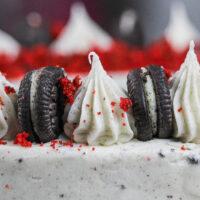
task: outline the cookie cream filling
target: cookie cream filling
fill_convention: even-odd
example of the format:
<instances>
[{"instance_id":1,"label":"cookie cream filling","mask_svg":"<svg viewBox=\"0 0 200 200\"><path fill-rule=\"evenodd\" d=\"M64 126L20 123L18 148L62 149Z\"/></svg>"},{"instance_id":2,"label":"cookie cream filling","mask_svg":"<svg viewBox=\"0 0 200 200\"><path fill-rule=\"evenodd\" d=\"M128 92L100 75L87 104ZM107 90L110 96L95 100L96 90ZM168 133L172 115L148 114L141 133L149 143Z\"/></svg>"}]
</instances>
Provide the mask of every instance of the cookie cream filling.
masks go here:
<instances>
[{"instance_id":1,"label":"cookie cream filling","mask_svg":"<svg viewBox=\"0 0 200 200\"><path fill-rule=\"evenodd\" d=\"M42 69L36 70L32 73L31 80L30 98L30 104L31 118L34 131L37 133L36 126L36 120L37 112L36 114L37 109L35 107L36 104L35 104L37 89L38 84L38 80L42 71L45 68L40 68Z\"/></svg>"},{"instance_id":2,"label":"cookie cream filling","mask_svg":"<svg viewBox=\"0 0 200 200\"><path fill-rule=\"evenodd\" d=\"M0 71L0 138L7 139L14 139L15 137L18 132L19 126L18 127L17 112L17 91L15 87L9 82L6 79L2 74ZM8 86L8 92L6 89ZM10 89L14 91L9 91Z\"/></svg>"},{"instance_id":3,"label":"cookie cream filling","mask_svg":"<svg viewBox=\"0 0 200 200\"><path fill-rule=\"evenodd\" d=\"M188 52L185 60L183 64L181 65L180 70L175 73L171 80L170 85L170 90L173 104L174 120L174 126L175 128L174 133L174 137L179 138L185 142L189 142L200 143L200 89L199 91L200 85L200 68L198 60L196 55L194 51L194 43L192 40L190 43L190 48Z\"/></svg>"},{"instance_id":4,"label":"cookie cream filling","mask_svg":"<svg viewBox=\"0 0 200 200\"><path fill-rule=\"evenodd\" d=\"M146 81L144 81L144 86L146 97L147 105L148 103L149 114L151 121L153 133L154 136L157 132L157 109L156 98L153 82L151 76L148 74L144 77L146 77ZM144 73L148 73L148 71L146 68L141 68L142 72Z\"/></svg>"},{"instance_id":5,"label":"cookie cream filling","mask_svg":"<svg viewBox=\"0 0 200 200\"><path fill-rule=\"evenodd\" d=\"M65 134L70 137L73 134L76 142L80 143L84 143L88 142L90 146L91 145L111 145L115 143L124 143L130 141L133 137L134 134L131 128L134 124L134 121L131 113L131 109L127 112L120 108L120 97L128 98L126 94L115 82L104 70L98 56L93 52L89 54L89 60L92 65L92 68L88 76L82 85L77 92L74 102L67 117L67 112L65 112L65 117L68 121L65 123L64 128ZM91 62L91 57L93 58Z\"/></svg>"}]
</instances>

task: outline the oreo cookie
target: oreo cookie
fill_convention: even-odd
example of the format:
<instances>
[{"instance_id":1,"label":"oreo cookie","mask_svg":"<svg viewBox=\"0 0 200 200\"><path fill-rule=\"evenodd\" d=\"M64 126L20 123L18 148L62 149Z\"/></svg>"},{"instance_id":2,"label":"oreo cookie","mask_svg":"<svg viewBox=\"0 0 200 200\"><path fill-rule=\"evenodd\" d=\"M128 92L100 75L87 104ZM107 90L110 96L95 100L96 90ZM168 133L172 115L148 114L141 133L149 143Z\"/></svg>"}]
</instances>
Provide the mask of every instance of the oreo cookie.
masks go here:
<instances>
[{"instance_id":1,"label":"oreo cookie","mask_svg":"<svg viewBox=\"0 0 200 200\"><path fill-rule=\"evenodd\" d=\"M133 115L135 119L135 125L137 129L137 137L139 140L146 141L152 139L153 137L164 138L168 138L172 136L173 127L172 118L172 105L171 100L167 78L162 66L151 65L144 68L138 69L134 69L130 71L127 78L127 82L128 92L132 101L133 105Z\"/></svg>"},{"instance_id":2,"label":"oreo cookie","mask_svg":"<svg viewBox=\"0 0 200 200\"><path fill-rule=\"evenodd\" d=\"M37 142L47 142L57 138L62 131L63 127L62 117L64 110L64 97L60 85L60 78L65 77L65 73L63 69L55 67L50 66L39 69L31 71L26 74L20 84L18 95L18 117L21 131L25 131L29 133L29 140Z\"/></svg>"}]
</instances>

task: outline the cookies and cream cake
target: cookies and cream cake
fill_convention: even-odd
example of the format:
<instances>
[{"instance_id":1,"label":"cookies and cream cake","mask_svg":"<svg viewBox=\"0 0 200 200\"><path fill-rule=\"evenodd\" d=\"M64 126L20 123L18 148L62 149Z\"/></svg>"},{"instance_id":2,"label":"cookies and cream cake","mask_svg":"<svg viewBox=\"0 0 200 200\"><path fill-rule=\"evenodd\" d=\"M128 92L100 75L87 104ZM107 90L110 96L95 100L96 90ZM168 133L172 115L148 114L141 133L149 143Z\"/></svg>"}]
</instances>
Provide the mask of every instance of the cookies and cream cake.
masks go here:
<instances>
[{"instance_id":1,"label":"cookies and cream cake","mask_svg":"<svg viewBox=\"0 0 200 200\"><path fill-rule=\"evenodd\" d=\"M17 99L13 102L19 106L13 111L18 113L21 133L16 129L15 133L16 137L14 140L0 140L0 190L3 200L20 200L35 199L42 200L46 199L53 200L65 199L70 200L84 200L88 199L101 200L130 200L134 199L139 200L143 199L148 200L157 199L198 200L200 196L200 148L198 127L194 120L190 125L191 119L197 120L199 115L198 102L198 81L199 65L194 52L194 45L191 41L190 49L184 63L181 68L171 79L169 86L162 66L150 66L130 72L128 78L128 92L117 85L118 79L111 79L104 70L98 57L94 52L89 55L92 68L87 78L81 83L78 77L71 82L61 68L47 67L33 71L22 80L19 90ZM57 117L64 125L57 135L56 129L60 126L56 122ZM32 131L40 140L32 140L28 131ZM63 106L64 115L57 111L61 109L58 105ZM127 80L122 72L120 79ZM6 106L6 109L13 105L4 104L0 107ZM140 121L145 114L147 121ZM17 121L8 126L16 125ZM34 129L24 129L30 126ZM142 128L147 135L141 132ZM53 77L52 71L56 72ZM190 137L190 140L183 140ZM139 140L149 140L144 142ZM3 81L0 86L3 87Z\"/></svg>"}]
</instances>

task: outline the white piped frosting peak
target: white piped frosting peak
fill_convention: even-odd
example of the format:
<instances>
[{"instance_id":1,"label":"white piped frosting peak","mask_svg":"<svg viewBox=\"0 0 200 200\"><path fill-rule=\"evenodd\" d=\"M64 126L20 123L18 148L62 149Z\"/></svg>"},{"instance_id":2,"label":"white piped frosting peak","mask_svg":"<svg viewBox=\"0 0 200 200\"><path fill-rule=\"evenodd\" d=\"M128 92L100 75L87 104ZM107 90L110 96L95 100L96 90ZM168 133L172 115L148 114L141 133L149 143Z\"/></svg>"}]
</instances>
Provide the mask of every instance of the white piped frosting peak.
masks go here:
<instances>
[{"instance_id":1,"label":"white piped frosting peak","mask_svg":"<svg viewBox=\"0 0 200 200\"><path fill-rule=\"evenodd\" d=\"M67 116L67 121L64 126L64 130L66 135L70 137L73 135L76 142L81 143L87 143L90 145L111 145L117 143L125 143L129 141L133 138L134 133L131 127L135 125L132 117L132 113L131 107L128 112L126 112L120 108L120 97L128 98L125 92L121 89L118 86L112 78L105 72L101 63L98 56L92 51L89 55L89 61L92 66L92 68L88 76L82 85L78 90L75 97L75 101L68 112L68 106L66 106L65 113L65 119Z\"/></svg>"},{"instance_id":2,"label":"white piped frosting peak","mask_svg":"<svg viewBox=\"0 0 200 200\"><path fill-rule=\"evenodd\" d=\"M173 104L174 120L174 129L175 127L174 133L175 133L174 137L179 138L185 142L189 142L200 143L200 66L196 55L194 51L194 43L192 40L190 43L190 48L188 52L185 60L183 64L181 65L180 70L175 73L171 80L170 85L170 90Z\"/></svg>"},{"instance_id":3,"label":"white piped frosting peak","mask_svg":"<svg viewBox=\"0 0 200 200\"><path fill-rule=\"evenodd\" d=\"M17 114L17 92L15 87L9 82L6 79L2 74L0 71L0 98L1 102L0 107L0 140L1 138L6 139L14 139L19 130L18 125ZM16 92L16 93L10 92L6 92L5 86L6 87L14 88L14 89Z\"/></svg>"},{"instance_id":4,"label":"white piped frosting peak","mask_svg":"<svg viewBox=\"0 0 200 200\"><path fill-rule=\"evenodd\" d=\"M92 49L92 48L97 47L103 50L109 49L112 44L112 40L111 36L102 29L98 24L94 22L88 14L86 9L83 3L79 2L73 4L71 9L69 22L67 24L64 28L59 37L55 40L51 46L52 50L57 53L65 55L65 54L82 53L86 53Z\"/></svg>"}]
</instances>

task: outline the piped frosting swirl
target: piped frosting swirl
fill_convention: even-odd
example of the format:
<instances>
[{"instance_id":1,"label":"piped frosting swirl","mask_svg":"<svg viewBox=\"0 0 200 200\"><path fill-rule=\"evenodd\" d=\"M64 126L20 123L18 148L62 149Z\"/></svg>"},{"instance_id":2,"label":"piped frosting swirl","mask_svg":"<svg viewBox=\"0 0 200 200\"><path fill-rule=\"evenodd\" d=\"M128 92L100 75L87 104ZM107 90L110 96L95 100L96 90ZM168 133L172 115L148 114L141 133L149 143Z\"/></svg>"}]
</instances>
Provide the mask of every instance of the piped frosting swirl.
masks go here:
<instances>
[{"instance_id":1,"label":"piped frosting swirl","mask_svg":"<svg viewBox=\"0 0 200 200\"><path fill-rule=\"evenodd\" d=\"M92 51L89 55L89 61L92 66L92 68L88 76L82 85L78 90L76 94L75 100L67 115L67 110L68 106L66 106L65 117L67 117L67 121L64 126L64 130L66 135L70 137L73 133L74 137L74 140L79 143L87 143L90 145L111 145L115 143L124 143L130 141L133 137L134 134L131 127L134 123L133 119L129 113L131 112L131 109L127 112L120 108L120 97L128 98L126 94L123 90L119 88L113 79L105 72L101 63L98 56Z\"/></svg>"},{"instance_id":2,"label":"piped frosting swirl","mask_svg":"<svg viewBox=\"0 0 200 200\"><path fill-rule=\"evenodd\" d=\"M200 68L198 60L196 55L194 51L194 43L192 40L190 43L190 48L188 52L185 60L183 64L181 65L180 70L175 73L170 82L170 91L172 99L173 104L174 122L174 137L179 138L185 142L189 142L200 143Z\"/></svg>"}]
</instances>

